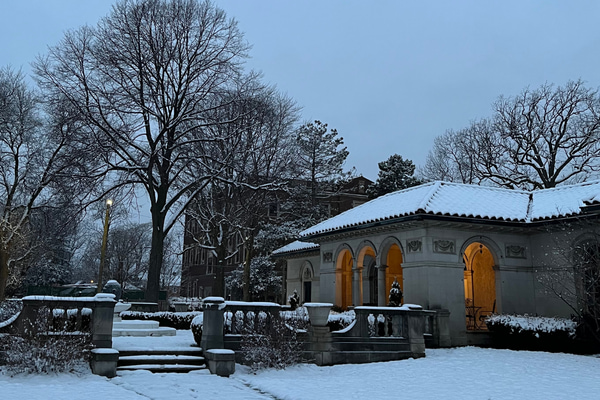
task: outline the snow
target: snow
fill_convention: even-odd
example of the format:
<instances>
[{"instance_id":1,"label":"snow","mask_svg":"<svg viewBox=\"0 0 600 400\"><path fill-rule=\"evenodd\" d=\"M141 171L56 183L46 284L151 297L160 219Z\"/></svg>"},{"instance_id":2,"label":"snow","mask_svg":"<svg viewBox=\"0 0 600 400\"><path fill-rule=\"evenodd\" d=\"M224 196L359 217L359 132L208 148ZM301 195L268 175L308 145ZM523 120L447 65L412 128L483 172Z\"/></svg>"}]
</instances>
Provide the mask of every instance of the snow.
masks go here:
<instances>
[{"instance_id":1,"label":"snow","mask_svg":"<svg viewBox=\"0 0 600 400\"><path fill-rule=\"evenodd\" d=\"M43 400L47 399L104 400L111 398L134 400L210 399L215 400L261 399L310 400L326 398L337 399L391 398L397 394L403 398L422 399L507 399L546 400L575 398L580 399L597 399L600 388L600 358L567 354L486 349L466 347L450 349L427 349L425 358L381 363L320 367L310 364L302 364L283 370L268 370L251 373L247 367L237 365L235 374L228 378L217 377L204 370L182 374L129 371L119 372L117 377L109 379L81 372L77 374L0 376L1 398L14 399ZM177 337L159 338L116 338L136 341L138 346L145 346L150 344L150 348L173 348L171 341L193 343L191 335L179 330Z\"/></svg>"},{"instance_id":2,"label":"snow","mask_svg":"<svg viewBox=\"0 0 600 400\"><path fill-rule=\"evenodd\" d=\"M303 306L307 308L314 307L331 307L334 305L331 303L319 303L313 302L315 303L304 303Z\"/></svg>"},{"instance_id":3,"label":"snow","mask_svg":"<svg viewBox=\"0 0 600 400\"><path fill-rule=\"evenodd\" d=\"M565 331L571 335L575 334L577 323L571 320L564 318L556 318L522 315L493 315L487 319L492 323L496 323L512 327L514 331L519 332L524 331L541 332L545 332L549 333L557 331Z\"/></svg>"},{"instance_id":4,"label":"snow","mask_svg":"<svg viewBox=\"0 0 600 400\"><path fill-rule=\"evenodd\" d=\"M110 348L96 348L91 350L91 352L95 354L118 354L118 350Z\"/></svg>"},{"instance_id":5,"label":"snow","mask_svg":"<svg viewBox=\"0 0 600 400\"><path fill-rule=\"evenodd\" d=\"M320 223L301 232L300 237L305 238L315 235L372 223L378 223L397 218L419 214L426 214L522 222L529 222L551 218L580 214L585 202L600 195L600 181L596 181L541 190L527 191L436 181L391 193L377 198Z\"/></svg>"},{"instance_id":6,"label":"snow","mask_svg":"<svg viewBox=\"0 0 600 400\"><path fill-rule=\"evenodd\" d=\"M210 349L212 350L207 350L207 353L218 354L234 354L236 353L232 350L224 349Z\"/></svg>"},{"instance_id":7,"label":"snow","mask_svg":"<svg viewBox=\"0 0 600 400\"><path fill-rule=\"evenodd\" d=\"M318 249L319 245L314 243L306 242L302 242L297 240L282 247L273 251L272 253L273 255L286 253L289 252L294 252L307 250L314 249Z\"/></svg>"},{"instance_id":8,"label":"snow","mask_svg":"<svg viewBox=\"0 0 600 400\"><path fill-rule=\"evenodd\" d=\"M100 293L95 296L91 297L67 297L55 296L35 295L27 296L23 297L23 300L51 301L64 301L75 302L79 301L84 302L108 302L106 301L114 302L115 295L106 293Z\"/></svg>"}]
</instances>

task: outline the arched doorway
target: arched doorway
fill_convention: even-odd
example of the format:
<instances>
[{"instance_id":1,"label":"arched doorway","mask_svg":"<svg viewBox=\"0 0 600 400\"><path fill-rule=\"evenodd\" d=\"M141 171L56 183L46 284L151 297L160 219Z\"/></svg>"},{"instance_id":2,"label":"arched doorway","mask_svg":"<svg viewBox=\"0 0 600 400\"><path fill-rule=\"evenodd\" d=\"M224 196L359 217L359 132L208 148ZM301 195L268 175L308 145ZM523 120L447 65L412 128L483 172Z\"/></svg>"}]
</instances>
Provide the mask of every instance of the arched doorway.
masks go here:
<instances>
[{"instance_id":1,"label":"arched doorway","mask_svg":"<svg viewBox=\"0 0 600 400\"><path fill-rule=\"evenodd\" d=\"M336 304L343 308L346 308L352 305L352 276L353 258L351 252L345 248L338 253L336 264Z\"/></svg>"},{"instance_id":2,"label":"arched doorway","mask_svg":"<svg viewBox=\"0 0 600 400\"><path fill-rule=\"evenodd\" d=\"M466 325L468 330L476 330L487 329L484 320L486 316L496 311L496 302L495 273L494 268L495 264L494 257L490 250L483 243L475 242L469 245L465 250L463 254L464 270L464 285L466 320Z\"/></svg>"}]
</instances>

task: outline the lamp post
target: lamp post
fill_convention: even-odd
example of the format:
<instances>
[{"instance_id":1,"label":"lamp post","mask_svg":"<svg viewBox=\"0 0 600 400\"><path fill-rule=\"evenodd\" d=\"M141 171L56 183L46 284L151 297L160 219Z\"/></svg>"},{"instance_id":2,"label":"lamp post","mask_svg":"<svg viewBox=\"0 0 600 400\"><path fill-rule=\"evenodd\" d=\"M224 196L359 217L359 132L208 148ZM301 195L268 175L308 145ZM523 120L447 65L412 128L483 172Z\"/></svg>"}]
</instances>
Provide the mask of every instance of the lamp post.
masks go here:
<instances>
[{"instance_id":1,"label":"lamp post","mask_svg":"<svg viewBox=\"0 0 600 400\"><path fill-rule=\"evenodd\" d=\"M103 273L105 262L107 241L109 226L109 222L110 208L114 202L110 199L106 199L106 208L104 225L104 229L101 248L100 264L99 269L99 273L97 282L97 293L100 293L102 289L102 283Z\"/></svg>"}]
</instances>

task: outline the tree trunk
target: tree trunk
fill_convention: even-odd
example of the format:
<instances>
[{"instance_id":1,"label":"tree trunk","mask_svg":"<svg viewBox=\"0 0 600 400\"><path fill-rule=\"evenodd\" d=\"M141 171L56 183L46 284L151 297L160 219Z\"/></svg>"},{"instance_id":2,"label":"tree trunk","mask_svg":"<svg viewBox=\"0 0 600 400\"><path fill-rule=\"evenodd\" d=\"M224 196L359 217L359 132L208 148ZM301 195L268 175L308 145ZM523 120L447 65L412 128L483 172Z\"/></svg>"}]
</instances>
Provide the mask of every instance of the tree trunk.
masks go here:
<instances>
[{"instance_id":1,"label":"tree trunk","mask_svg":"<svg viewBox=\"0 0 600 400\"><path fill-rule=\"evenodd\" d=\"M250 292L250 267L253 254L253 250L254 234L251 234L245 244L246 251L246 255L244 264L243 279L243 301L251 301Z\"/></svg>"},{"instance_id":2,"label":"tree trunk","mask_svg":"<svg viewBox=\"0 0 600 400\"><path fill-rule=\"evenodd\" d=\"M153 215L152 226L153 224L151 244L148 275L145 298L149 302L158 302L159 298L160 284L160 274L163 261L164 239L164 222L162 218L156 220Z\"/></svg>"},{"instance_id":3,"label":"tree trunk","mask_svg":"<svg viewBox=\"0 0 600 400\"><path fill-rule=\"evenodd\" d=\"M8 263L8 255L5 250L0 249L0 302L4 301L6 293L6 287L7 285L9 268Z\"/></svg>"}]
</instances>

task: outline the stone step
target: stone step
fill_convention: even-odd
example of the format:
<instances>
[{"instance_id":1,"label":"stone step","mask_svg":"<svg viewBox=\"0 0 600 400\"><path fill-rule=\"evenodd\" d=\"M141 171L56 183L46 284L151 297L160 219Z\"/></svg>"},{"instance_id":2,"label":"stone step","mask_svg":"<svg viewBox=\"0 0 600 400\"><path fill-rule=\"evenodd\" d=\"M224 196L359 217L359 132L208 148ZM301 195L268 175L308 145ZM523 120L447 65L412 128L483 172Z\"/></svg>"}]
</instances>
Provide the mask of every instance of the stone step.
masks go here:
<instances>
[{"instance_id":1,"label":"stone step","mask_svg":"<svg viewBox=\"0 0 600 400\"><path fill-rule=\"evenodd\" d=\"M168 355L191 356L202 357L203 353L201 348L197 347L193 347L185 348L181 347L171 348L166 347L164 348L142 349L143 348L119 349L120 356L133 356L156 355Z\"/></svg>"},{"instance_id":2,"label":"stone step","mask_svg":"<svg viewBox=\"0 0 600 400\"><path fill-rule=\"evenodd\" d=\"M141 365L123 366L117 367L117 371L128 371L145 370L149 371L153 373L163 373L167 372L172 373L187 373L193 371L206 369L206 365L185 365L179 364L175 365L155 364L139 364Z\"/></svg>"},{"instance_id":3,"label":"stone step","mask_svg":"<svg viewBox=\"0 0 600 400\"><path fill-rule=\"evenodd\" d=\"M129 328L127 329L113 328L112 335L113 337L128 336L136 336L140 337L147 336L176 336L176 329L168 327L157 327L159 328L145 329L137 329Z\"/></svg>"},{"instance_id":4,"label":"stone step","mask_svg":"<svg viewBox=\"0 0 600 400\"><path fill-rule=\"evenodd\" d=\"M150 320L124 320L126 321L113 322L113 329L155 329L159 328L159 322Z\"/></svg>"},{"instance_id":5,"label":"stone step","mask_svg":"<svg viewBox=\"0 0 600 400\"><path fill-rule=\"evenodd\" d=\"M122 349L119 352L118 371L145 370L152 372L170 372L185 373L196 370L206 369L206 362L203 356L202 349L198 347L192 347L188 348L182 347L144 349L140 348Z\"/></svg>"},{"instance_id":6,"label":"stone step","mask_svg":"<svg viewBox=\"0 0 600 400\"><path fill-rule=\"evenodd\" d=\"M203 357L188 355L141 355L123 356L119 356L118 366L156 365L186 365L205 366L205 360Z\"/></svg>"}]
</instances>

